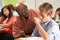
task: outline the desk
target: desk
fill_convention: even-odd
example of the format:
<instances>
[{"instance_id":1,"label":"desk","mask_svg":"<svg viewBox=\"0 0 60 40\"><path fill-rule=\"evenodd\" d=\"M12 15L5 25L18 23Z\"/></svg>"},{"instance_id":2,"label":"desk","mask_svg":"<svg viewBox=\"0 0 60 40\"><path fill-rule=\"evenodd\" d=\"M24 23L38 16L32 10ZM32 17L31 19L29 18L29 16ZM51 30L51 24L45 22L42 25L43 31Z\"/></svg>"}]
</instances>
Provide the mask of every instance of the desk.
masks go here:
<instances>
[{"instance_id":1,"label":"desk","mask_svg":"<svg viewBox=\"0 0 60 40\"><path fill-rule=\"evenodd\" d=\"M43 40L43 38L41 37L29 37L27 38L20 38L15 40Z\"/></svg>"}]
</instances>

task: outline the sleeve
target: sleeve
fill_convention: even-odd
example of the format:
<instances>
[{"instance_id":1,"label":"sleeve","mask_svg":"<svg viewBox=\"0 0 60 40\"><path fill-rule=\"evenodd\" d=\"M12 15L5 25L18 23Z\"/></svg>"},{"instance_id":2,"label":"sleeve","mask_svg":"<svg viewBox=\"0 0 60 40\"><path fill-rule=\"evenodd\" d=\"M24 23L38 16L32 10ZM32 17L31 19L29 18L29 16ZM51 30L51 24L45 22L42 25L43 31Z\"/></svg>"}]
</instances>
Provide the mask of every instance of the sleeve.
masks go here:
<instances>
[{"instance_id":1,"label":"sleeve","mask_svg":"<svg viewBox=\"0 0 60 40\"><path fill-rule=\"evenodd\" d=\"M36 17L40 18L40 14L38 10L34 9L30 9L29 11L31 12L33 18Z\"/></svg>"},{"instance_id":2,"label":"sleeve","mask_svg":"<svg viewBox=\"0 0 60 40\"><path fill-rule=\"evenodd\" d=\"M10 27L13 25L16 18L17 17L12 17L9 21L8 23Z\"/></svg>"},{"instance_id":3,"label":"sleeve","mask_svg":"<svg viewBox=\"0 0 60 40\"><path fill-rule=\"evenodd\" d=\"M59 30L59 26L55 25L54 25L46 32L48 32L50 39L51 40L59 40L60 36L59 32L60 34Z\"/></svg>"},{"instance_id":4,"label":"sleeve","mask_svg":"<svg viewBox=\"0 0 60 40\"><path fill-rule=\"evenodd\" d=\"M35 28L31 36L34 37L39 37L40 36L37 28L35 26Z\"/></svg>"}]
</instances>

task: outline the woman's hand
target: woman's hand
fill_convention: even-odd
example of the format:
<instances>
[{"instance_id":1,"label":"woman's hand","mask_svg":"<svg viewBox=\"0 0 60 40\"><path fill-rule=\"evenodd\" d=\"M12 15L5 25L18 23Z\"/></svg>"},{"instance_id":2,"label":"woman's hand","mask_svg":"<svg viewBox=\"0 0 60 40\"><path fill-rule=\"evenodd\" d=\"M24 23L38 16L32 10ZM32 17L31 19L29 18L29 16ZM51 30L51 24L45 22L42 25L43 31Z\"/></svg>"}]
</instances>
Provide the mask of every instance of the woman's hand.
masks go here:
<instances>
[{"instance_id":1,"label":"woman's hand","mask_svg":"<svg viewBox=\"0 0 60 40\"><path fill-rule=\"evenodd\" d=\"M6 24L8 19L7 17L3 22L3 24Z\"/></svg>"}]
</instances>

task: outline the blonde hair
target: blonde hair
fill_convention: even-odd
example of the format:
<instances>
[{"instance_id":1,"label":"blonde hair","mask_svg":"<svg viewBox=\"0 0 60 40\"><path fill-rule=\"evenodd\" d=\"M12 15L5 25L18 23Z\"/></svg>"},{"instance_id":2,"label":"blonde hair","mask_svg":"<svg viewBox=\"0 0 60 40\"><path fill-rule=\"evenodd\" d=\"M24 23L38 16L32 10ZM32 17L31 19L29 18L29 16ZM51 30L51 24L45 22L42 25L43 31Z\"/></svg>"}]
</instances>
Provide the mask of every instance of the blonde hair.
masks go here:
<instances>
[{"instance_id":1,"label":"blonde hair","mask_svg":"<svg viewBox=\"0 0 60 40\"><path fill-rule=\"evenodd\" d=\"M44 11L45 9L46 12L54 8L52 6L50 3L44 3L40 5L39 8L40 11Z\"/></svg>"}]
</instances>

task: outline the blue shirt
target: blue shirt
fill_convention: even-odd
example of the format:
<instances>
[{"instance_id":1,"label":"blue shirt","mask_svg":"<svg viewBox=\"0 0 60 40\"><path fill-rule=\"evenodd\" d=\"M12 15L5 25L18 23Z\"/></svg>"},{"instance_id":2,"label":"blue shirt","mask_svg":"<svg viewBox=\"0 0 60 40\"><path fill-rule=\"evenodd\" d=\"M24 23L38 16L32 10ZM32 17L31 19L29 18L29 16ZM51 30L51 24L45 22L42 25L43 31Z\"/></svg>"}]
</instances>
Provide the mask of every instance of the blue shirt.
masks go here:
<instances>
[{"instance_id":1,"label":"blue shirt","mask_svg":"<svg viewBox=\"0 0 60 40\"><path fill-rule=\"evenodd\" d=\"M60 40L60 33L58 24L53 20L52 19L50 20L45 23L41 22L40 24L49 35L50 39L51 40ZM37 27L36 27L33 32L32 35L32 36L36 37L40 37Z\"/></svg>"},{"instance_id":2,"label":"blue shirt","mask_svg":"<svg viewBox=\"0 0 60 40\"><path fill-rule=\"evenodd\" d=\"M18 14L15 10L13 13L13 16L18 16Z\"/></svg>"}]
</instances>

